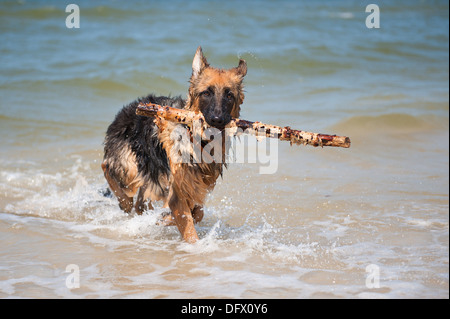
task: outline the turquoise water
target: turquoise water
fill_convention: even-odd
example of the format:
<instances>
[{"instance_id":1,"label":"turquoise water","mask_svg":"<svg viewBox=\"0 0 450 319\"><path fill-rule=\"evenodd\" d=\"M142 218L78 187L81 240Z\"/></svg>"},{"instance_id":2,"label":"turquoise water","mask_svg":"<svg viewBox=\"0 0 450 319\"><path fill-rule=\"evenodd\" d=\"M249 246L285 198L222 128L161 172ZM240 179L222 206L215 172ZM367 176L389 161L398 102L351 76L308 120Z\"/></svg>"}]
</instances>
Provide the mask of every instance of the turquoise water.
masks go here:
<instances>
[{"instance_id":1,"label":"turquoise water","mask_svg":"<svg viewBox=\"0 0 450 319\"><path fill-rule=\"evenodd\" d=\"M378 1L381 28L367 29L365 5L358 1L159 1L151 2L79 1L80 29L67 29L65 3L58 1L5 1L0 3L0 239L0 297L193 297L233 297L313 298L318 297L360 298L448 298L448 254L449 30L448 1ZM154 211L141 216L124 216L114 199L105 198L97 191L105 186L100 166L105 129L123 105L150 92L186 96L193 55L200 44L212 66L227 68L236 66L242 57L248 64L241 118L312 131L351 136L351 149L337 149L279 146L277 173L261 176L256 163L232 165L208 199L205 220L197 227L202 240L193 248L182 243L175 229L157 227ZM69 290L65 285L65 266L76 263L81 269L81 288ZM365 284L367 265L379 265L381 288L369 289Z\"/></svg>"}]
</instances>

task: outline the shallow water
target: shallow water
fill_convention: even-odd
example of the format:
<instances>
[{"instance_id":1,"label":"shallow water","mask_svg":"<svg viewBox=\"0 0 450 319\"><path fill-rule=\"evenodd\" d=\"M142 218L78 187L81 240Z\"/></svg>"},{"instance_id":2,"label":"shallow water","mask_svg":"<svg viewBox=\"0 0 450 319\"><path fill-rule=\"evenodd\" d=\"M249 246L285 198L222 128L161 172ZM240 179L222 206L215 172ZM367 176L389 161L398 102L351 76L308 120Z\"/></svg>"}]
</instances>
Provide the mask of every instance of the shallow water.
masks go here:
<instances>
[{"instance_id":1,"label":"shallow water","mask_svg":"<svg viewBox=\"0 0 450 319\"><path fill-rule=\"evenodd\" d=\"M356 1L274 2L176 2L160 3L80 2L80 29L66 29L65 5L57 1L9 2L0 3L0 169L0 298L31 298L345 298L448 298L449 92L448 3L443 1L424 2L400 1L395 4L380 2L381 29L367 29L365 7ZM264 163L231 164L207 200L204 220L197 227L201 240L193 246L182 242L177 230L156 225L161 206L140 216L121 213L116 199L104 196L106 185L99 165L103 155L102 144L106 128L122 105L150 92L186 96L193 54L200 44L211 65L227 68L236 66L240 57L248 62L242 118L318 132L351 136L351 149L300 147L278 143L275 174L259 174ZM67 266L74 265L79 269L80 288L69 288ZM371 286L373 267L378 270L379 288Z\"/></svg>"}]
</instances>

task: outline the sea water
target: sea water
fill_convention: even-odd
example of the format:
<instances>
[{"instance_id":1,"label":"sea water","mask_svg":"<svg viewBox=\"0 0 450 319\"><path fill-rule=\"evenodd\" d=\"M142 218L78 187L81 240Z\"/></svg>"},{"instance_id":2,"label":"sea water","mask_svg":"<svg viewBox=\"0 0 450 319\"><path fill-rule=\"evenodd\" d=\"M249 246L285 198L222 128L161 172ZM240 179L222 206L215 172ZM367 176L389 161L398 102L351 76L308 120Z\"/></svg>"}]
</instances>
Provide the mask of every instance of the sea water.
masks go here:
<instances>
[{"instance_id":1,"label":"sea water","mask_svg":"<svg viewBox=\"0 0 450 319\"><path fill-rule=\"evenodd\" d=\"M0 298L411 298L448 298L449 284L449 61L449 10L447 1L377 1L379 28L368 28L366 5L359 1L191 1L77 1L80 25L75 26L64 1L2 1L0 5ZM116 199L108 196L101 166L105 130L122 106L149 93L186 97L193 55L199 44L213 67L234 68L242 57L248 64L241 118L310 131L350 136L353 145L348 149L277 144L276 169L272 174L261 174L260 167L268 164L257 161L230 164L206 201L204 220L196 226L200 239L194 246L182 241L176 227L157 226L158 217L166 211L160 203L140 216L121 212Z\"/></svg>"}]
</instances>

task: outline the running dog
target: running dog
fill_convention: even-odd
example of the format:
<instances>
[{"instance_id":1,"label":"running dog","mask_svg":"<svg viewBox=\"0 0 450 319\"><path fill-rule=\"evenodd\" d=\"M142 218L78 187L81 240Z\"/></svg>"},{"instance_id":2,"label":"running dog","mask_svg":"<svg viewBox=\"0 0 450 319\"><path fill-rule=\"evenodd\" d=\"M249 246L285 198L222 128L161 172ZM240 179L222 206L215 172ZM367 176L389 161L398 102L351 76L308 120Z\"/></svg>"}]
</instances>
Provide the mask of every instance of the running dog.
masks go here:
<instances>
[{"instance_id":1,"label":"running dog","mask_svg":"<svg viewBox=\"0 0 450 319\"><path fill-rule=\"evenodd\" d=\"M122 108L108 128L104 143L104 158L101 166L110 188L118 199L120 208L129 214L134 207L138 215L147 209L153 209L151 202L159 200L164 201L164 207L169 207L171 212L162 219L163 225L176 225L185 241L193 243L199 239L194 225L203 219L203 206L206 195L214 188L217 179L223 172L224 161L188 161L182 162L174 160L179 150L176 146L177 140L172 137L181 135L173 133L186 128L182 125L155 118L136 115L136 108L139 103L153 103L201 112L210 127L223 130L232 118L238 118L240 114L240 106L244 101L243 79L247 72L247 63L241 59L238 66L227 70L210 67L200 46L194 56L187 99L150 95L137 100ZM132 200L137 193L135 205ZM191 158L195 155L190 148Z\"/></svg>"}]
</instances>

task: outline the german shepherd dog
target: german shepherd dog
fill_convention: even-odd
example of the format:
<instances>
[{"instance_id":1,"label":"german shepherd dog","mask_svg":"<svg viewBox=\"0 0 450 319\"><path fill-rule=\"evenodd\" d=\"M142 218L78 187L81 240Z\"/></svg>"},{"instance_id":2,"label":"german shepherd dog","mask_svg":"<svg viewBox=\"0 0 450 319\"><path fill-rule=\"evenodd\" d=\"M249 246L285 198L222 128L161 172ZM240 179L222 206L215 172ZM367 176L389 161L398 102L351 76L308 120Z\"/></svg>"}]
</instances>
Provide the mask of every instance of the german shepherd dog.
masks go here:
<instances>
[{"instance_id":1,"label":"german shepherd dog","mask_svg":"<svg viewBox=\"0 0 450 319\"><path fill-rule=\"evenodd\" d=\"M162 119L136 115L136 109L139 102L152 103L202 112L208 126L221 130L228 124L232 117L238 118L240 114L240 106L244 101L243 86L243 79L247 72L247 66L245 60L240 60L238 66L227 70L211 67L204 56L200 46L194 56L187 99L149 95L132 102L121 110L107 129L104 145L104 159L101 166L110 188L118 199L120 208L129 214L134 207L137 214L141 214L146 209L153 209L151 201L163 200L165 208L170 207L171 213L162 217L161 223L165 225L176 225L185 241L193 243L199 239L193 223L199 223L203 217L203 205L207 193L212 190L218 177L222 174L224 162L204 161L182 163L174 160L175 146L176 142L173 138L173 132L183 126ZM136 202L133 206L133 198L137 194Z\"/></svg>"}]
</instances>

